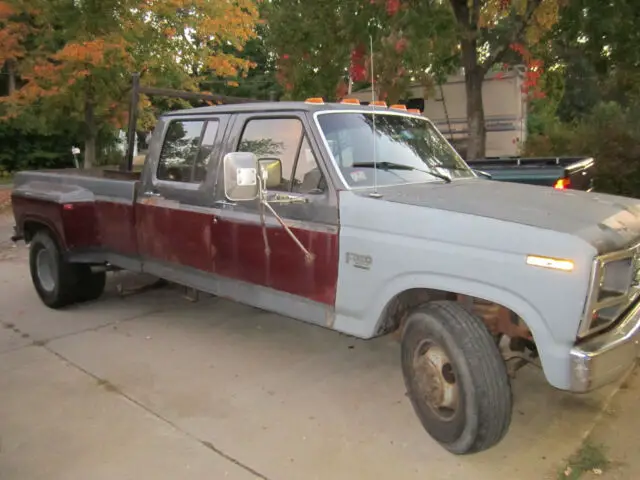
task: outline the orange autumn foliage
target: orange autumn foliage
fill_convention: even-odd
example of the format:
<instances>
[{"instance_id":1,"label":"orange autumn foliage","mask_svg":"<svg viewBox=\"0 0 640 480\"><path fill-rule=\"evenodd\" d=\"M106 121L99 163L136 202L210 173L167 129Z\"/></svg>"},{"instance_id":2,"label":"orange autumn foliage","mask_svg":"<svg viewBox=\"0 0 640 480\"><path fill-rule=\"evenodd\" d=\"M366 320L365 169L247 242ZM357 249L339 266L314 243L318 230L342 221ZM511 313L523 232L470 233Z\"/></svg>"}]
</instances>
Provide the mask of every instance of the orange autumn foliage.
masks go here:
<instances>
[{"instance_id":1,"label":"orange autumn foliage","mask_svg":"<svg viewBox=\"0 0 640 480\"><path fill-rule=\"evenodd\" d=\"M37 107L52 123L59 122L61 114L84 123L88 107L96 124L87 129L94 131L101 123L123 126L126 119L131 73L140 71L143 84L173 88L192 89L198 84L199 76L209 71L218 76L235 78L246 74L254 64L224 52L222 48L230 44L241 49L245 42L254 37L258 13L254 0L114 0L107 2L70 2L66 0L0 0L0 68L8 59L17 61L21 86L9 97L0 98L4 115L15 116L30 106ZM34 32L35 24L39 29L35 41L37 48L27 51L24 40ZM148 123L153 122L153 115L143 114L139 117ZM151 113L151 103L141 104L141 109ZM37 11L37 19L28 16Z\"/></svg>"},{"instance_id":2,"label":"orange autumn foliage","mask_svg":"<svg viewBox=\"0 0 640 480\"><path fill-rule=\"evenodd\" d=\"M12 5L5 1L0 1L0 66L4 65L5 62L11 60L17 60L25 55L25 50L23 43L30 31L29 27L26 23L13 22L12 18L19 13Z\"/></svg>"}]
</instances>

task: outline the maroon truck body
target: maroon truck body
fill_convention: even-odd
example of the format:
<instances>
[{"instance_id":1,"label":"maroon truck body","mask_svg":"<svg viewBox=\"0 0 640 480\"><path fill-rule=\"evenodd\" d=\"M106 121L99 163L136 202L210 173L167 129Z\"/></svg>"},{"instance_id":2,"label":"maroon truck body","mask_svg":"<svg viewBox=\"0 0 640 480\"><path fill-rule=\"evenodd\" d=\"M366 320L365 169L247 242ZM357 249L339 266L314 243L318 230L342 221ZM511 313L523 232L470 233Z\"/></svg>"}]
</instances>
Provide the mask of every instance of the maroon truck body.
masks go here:
<instances>
[{"instance_id":1,"label":"maroon truck body","mask_svg":"<svg viewBox=\"0 0 640 480\"><path fill-rule=\"evenodd\" d=\"M293 226L292 231L319 260L301 271L299 263L290 258L301 256L283 229L275 228L266 229L271 250L270 255L265 256L261 225L237 221L212 212L170 208L165 201L152 198L127 204L99 197L90 202L54 203L47 199L22 196L19 187L12 197L14 214L20 230L18 237L30 237L30 230L45 223L54 234L62 249L76 256L91 256L103 253L120 255L141 263L137 270L142 271L142 260L146 258L188 267L257 285L265 286L332 306L335 302L338 268L338 233ZM71 170L67 175L80 182L86 175L76 175ZM56 172L57 177L64 178L64 174Z\"/></svg>"}]
</instances>

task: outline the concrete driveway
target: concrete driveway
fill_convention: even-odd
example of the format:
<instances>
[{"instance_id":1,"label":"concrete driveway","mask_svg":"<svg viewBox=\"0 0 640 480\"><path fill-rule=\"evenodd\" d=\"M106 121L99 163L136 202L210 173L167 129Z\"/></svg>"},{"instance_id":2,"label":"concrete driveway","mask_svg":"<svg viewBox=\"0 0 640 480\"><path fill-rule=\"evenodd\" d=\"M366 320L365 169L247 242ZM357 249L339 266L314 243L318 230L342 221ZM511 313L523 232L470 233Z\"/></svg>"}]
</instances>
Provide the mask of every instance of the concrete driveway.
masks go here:
<instances>
[{"instance_id":1,"label":"concrete driveway","mask_svg":"<svg viewBox=\"0 0 640 480\"><path fill-rule=\"evenodd\" d=\"M29 279L25 247L0 252L0 476L3 480L244 479L300 480L305 479L531 479L556 478L557 465L577 448L613 391L613 387L581 398L550 389L536 368L524 368L514 383L515 407L512 427L504 442L486 453L465 457L452 456L441 448L422 430L405 395L399 364L399 345L391 336L365 342L218 298L207 297L194 304L183 298L177 289L167 288L123 298L117 296L112 279L108 294L96 302L60 311L47 310L38 300Z\"/></svg>"}]
</instances>

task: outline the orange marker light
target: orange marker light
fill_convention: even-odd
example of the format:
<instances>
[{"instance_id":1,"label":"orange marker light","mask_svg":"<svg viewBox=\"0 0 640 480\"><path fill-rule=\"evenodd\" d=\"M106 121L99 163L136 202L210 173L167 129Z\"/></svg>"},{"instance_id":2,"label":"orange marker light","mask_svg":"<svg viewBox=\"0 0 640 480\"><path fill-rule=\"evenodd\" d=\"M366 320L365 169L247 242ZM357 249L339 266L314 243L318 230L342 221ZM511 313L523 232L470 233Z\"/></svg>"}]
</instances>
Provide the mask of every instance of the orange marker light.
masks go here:
<instances>
[{"instance_id":1,"label":"orange marker light","mask_svg":"<svg viewBox=\"0 0 640 480\"><path fill-rule=\"evenodd\" d=\"M407 111L407 107L405 105L397 104L393 104L395 105L391 105L390 108L393 109Z\"/></svg>"},{"instance_id":2,"label":"orange marker light","mask_svg":"<svg viewBox=\"0 0 640 480\"><path fill-rule=\"evenodd\" d=\"M324 104L324 101L322 97L314 97L306 99L305 103L314 104Z\"/></svg>"},{"instance_id":3,"label":"orange marker light","mask_svg":"<svg viewBox=\"0 0 640 480\"><path fill-rule=\"evenodd\" d=\"M555 183L553 188L555 189L562 190L569 188L570 188L571 184L570 179L566 178L559 178Z\"/></svg>"},{"instance_id":4,"label":"orange marker light","mask_svg":"<svg viewBox=\"0 0 640 480\"><path fill-rule=\"evenodd\" d=\"M387 105L385 101L373 101L368 105L374 106L378 106L387 107Z\"/></svg>"},{"instance_id":5,"label":"orange marker light","mask_svg":"<svg viewBox=\"0 0 640 480\"><path fill-rule=\"evenodd\" d=\"M408 113L421 114L421 111L418 109L408 109L407 111Z\"/></svg>"},{"instance_id":6,"label":"orange marker light","mask_svg":"<svg viewBox=\"0 0 640 480\"><path fill-rule=\"evenodd\" d=\"M344 104L349 104L360 105L360 101L358 99L352 98L347 98L345 99L344 99L339 103Z\"/></svg>"}]
</instances>

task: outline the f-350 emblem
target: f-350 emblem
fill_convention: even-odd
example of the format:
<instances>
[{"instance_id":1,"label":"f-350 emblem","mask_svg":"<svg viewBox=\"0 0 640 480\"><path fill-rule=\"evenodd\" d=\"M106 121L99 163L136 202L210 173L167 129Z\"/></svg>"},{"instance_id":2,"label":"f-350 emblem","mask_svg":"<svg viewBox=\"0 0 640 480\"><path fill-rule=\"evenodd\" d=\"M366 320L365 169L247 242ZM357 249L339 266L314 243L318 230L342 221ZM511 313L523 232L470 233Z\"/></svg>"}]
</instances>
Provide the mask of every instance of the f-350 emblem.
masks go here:
<instances>
[{"instance_id":1,"label":"f-350 emblem","mask_svg":"<svg viewBox=\"0 0 640 480\"><path fill-rule=\"evenodd\" d=\"M364 255L351 252L346 252L346 263L352 265L357 268L369 270L372 264L372 257L368 255Z\"/></svg>"}]
</instances>

